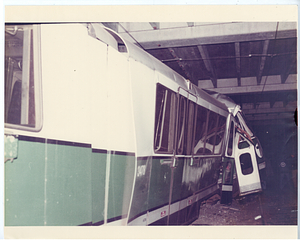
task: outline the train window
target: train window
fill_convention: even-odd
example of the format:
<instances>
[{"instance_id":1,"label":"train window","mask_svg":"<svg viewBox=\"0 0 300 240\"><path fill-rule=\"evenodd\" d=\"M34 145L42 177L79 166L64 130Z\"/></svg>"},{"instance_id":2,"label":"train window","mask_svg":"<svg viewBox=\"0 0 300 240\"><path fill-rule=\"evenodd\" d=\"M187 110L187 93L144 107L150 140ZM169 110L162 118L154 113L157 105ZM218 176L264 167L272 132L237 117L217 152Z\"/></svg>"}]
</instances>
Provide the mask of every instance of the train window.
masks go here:
<instances>
[{"instance_id":1,"label":"train window","mask_svg":"<svg viewBox=\"0 0 300 240\"><path fill-rule=\"evenodd\" d=\"M247 175L252 173L253 171L253 167L251 159L251 155L249 153L245 153L240 155L240 162L242 173L243 175Z\"/></svg>"},{"instance_id":2,"label":"train window","mask_svg":"<svg viewBox=\"0 0 300 240\"><path fill-rule=\"evenodd\" d=\"M228 143L227 154L228 156L232 156L233 150L233 136L234 128L234 124L231 120L230 131Z\"/></svg>"},{"instance_id":3,"label":"train window","mask_svg":"<svg viewBox=\"0 0 300 240\"><path fill-rule=\"evenodd\" d=\"M208 126L207 131L205 147L205 151L204 154L213 154L215 145L216 135L218 120L219 116L217 113L210 111L209 114Z\"/></svg>"},{"instance_id":4,"label":"train window","mask_svg":"<svg viewBox=\"0 0 300 240\"><path fill-rule=\"evenodd\" d=\"M37 100L38 93L37 93L39 84L37 84L39 67L39 49L37 41L37 30L36 26L20 25L5 25L5 84L4 82L5 89L5 122L9 127L18 128L23 128L35 130L40 127L39 116L40 112L37 106L38 98Z\"/></svg>"},{"instance_id":5,"label":"train window","mask_svg":"<svg viewBox=\"0 0 300 240\"><path fill-rule=\"evenodd\" d=\"M186 154L190 155L191 153L192 155L192 147L194 136L194 130L195 112L195 103L191 101L189 101L189 110L187 122L187 130L186 147Z\"/></svg>"},{"instance_id":6,"label":"train window","mask_svg":"<svg viewBox=\"0 0 300 240\"><path fill-rule=\"evenodd\" d=\"M183 154L184 150L185 132L185 128L186 124L185 123L186 119L187 99L184 97L180 95L179 99L178 118L177 137L177 154Z\"/></svg>"},{"instance_id":7,"label":"train window","mask_svg":"<svg viewBox=\"0 0 300 240\"><path fill-rule=\"evenodd\" d=\"M198 105L197 108L197 110L195 126L194 145L194 154L203 154L204 148L205 139L205 135L207 119L207 112L208 110L203 107Z\"/></svg>"},{"instance_id":8,"label":"train window","mask_svg":"<svg viewBox=\"0 0 300 240\"><path fill-rule=\"evenodd\" d=\"M174 140L175 126L176 108L177 98L175 93L170 90L159 84L157 86L156 102L155 123L155 128L154 147L156 152L167 153L172 153L174 148Z\"/></svg>"},{"instance_id":9,"label":"train window","mask_svg":"<svg viewBox=\"0 0 300 240\"><path fill-rule=\"evenodd\" d=\"M220 154L222 147L223 140L225 131L226 123L226 118L222 116L219 116L218 126L216 131L215 144L214 153L216 154Z\"/></svg>"}]
</instances>

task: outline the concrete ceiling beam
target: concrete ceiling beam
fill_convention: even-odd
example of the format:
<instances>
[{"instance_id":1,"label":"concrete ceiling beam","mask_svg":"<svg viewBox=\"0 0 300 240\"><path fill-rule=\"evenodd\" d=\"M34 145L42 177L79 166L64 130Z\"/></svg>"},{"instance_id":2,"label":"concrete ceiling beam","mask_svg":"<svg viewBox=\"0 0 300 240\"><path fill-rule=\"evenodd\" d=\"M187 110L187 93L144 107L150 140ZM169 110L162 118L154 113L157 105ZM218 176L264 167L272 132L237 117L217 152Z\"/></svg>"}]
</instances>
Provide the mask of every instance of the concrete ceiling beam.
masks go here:
<instances>
[{"instance_id":1,"label":"concrete ceiling beam","mask_svg":"<svg viewBox=\"0 0 300 240\"><path fill-rule=\"evenodd\" d=\"M275 39L297 37L297 22L292 22L288 23L284 22L280 22L278 27L277 36L276 34L277 22L238 22L236 23L225 23L213 25L196 25L192 27L183 27L163 28L165 29L159 28L158 23L150 23L153 28L156 26L156 30L145 30L133 31L127 30L134 39L139 42L144 49L152 49L161 48L178 47L196 45L227 43L231 42L254 41L270 39ZM125 35L128 33L124 32L120 35Z\"/></svg>"}]
</instances>

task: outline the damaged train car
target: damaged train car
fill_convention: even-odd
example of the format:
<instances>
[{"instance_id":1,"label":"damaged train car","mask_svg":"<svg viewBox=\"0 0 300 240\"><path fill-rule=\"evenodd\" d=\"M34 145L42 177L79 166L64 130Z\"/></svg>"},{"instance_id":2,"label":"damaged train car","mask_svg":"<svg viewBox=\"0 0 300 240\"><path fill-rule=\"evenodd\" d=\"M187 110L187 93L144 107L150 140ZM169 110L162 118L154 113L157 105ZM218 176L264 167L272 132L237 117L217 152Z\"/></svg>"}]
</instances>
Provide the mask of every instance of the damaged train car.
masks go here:
<instances>
[{"instance_id":1,"label":"damaged train car","mask_svg":"<svg viewBox=\"0 0 300 240\"><path fill-rule=\"evenodd\" d=\"M76 24L49 24L6 24L5 29L5 207L5 226L30 226L127 225L179 225L188 224L199 217L200 202L216 193L220 193L222 202L230 202L234 191L241 195L261 191L260 169L265 168L261 146L258 140L246 124L240 108L231 101L220 95L203 91L143 50L124 40L116 33L96 23Z\"/></svg>"}]
</instances>

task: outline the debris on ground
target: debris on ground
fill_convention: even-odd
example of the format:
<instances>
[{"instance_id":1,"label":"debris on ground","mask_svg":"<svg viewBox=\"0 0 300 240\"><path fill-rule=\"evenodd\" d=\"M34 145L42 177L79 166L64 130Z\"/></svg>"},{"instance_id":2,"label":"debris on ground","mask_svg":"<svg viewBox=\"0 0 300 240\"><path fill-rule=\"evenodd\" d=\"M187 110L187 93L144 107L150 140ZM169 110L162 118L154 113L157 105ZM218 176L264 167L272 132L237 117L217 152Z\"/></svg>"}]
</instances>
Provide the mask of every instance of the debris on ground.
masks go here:
<instances>
[{"instance_id":1,"label":"debris on ground","mask_svg":"<svg viewBox=\"0 0 300 240\"><path fill-rule=\"evenodd\" d=\"M253 220L256 216L260 215L260 209L255 207L255 203L247 202L239 202L241 200L233 199L231 204L229 205L220 204L220 195L214 195L209 199L201 203L199 218L191 224L194 225L260 225L262 220ZM254 208L255 211L248 212L246 208ZM253 216L250 219L249 215Z\"/></svg>"},{"instance_id":2,"label":"debris on ground","mask_svg":"<svg viewBox=\"0 0 300 240\"><path fill-rule=\"evenodd\" d=\"M297 193L296 189L286 188L280 192L274 183L274 185L260 193L256 193L232 199L232 203L228 205L222 204L220 202L220 196L217 194L206 200L201 203L199 218L190 225L297 225Z\"/></svg>"}]
</instances>

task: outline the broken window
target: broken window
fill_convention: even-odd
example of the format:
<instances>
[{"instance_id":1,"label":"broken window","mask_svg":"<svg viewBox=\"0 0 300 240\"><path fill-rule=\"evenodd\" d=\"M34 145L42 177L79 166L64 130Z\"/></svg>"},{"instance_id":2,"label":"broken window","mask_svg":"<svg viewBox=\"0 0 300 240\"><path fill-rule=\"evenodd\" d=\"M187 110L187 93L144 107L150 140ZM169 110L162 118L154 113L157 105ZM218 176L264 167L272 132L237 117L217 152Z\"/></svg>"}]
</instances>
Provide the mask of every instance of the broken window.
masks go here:
<instances>
[{"instance_id":1,"label":"broken window","mask_svg":"<svg viewBox=\"0 0 300 240\"><path fill-rule=\"evenodd\" d=\"M203 153L208 154L213 154L214 152L214 148L215 144L217 127L219 115L217 113L210 111L209 114L208 126L207 131L206 137L205 152Z\"/></svg>"},{"instance_id":2,"label":"broken window","mask_svg":"<svg viewBox=\"0 0 300 240\"><path fill-rule=\"evenodd\" d=\"M214 152L215 154L219 154L221 151L223 141L226 125L226 118L223 116L219 116L218 126L216 132L215 145Z\"/></svg>"},{"instance_id":3,"label":"broken window","mask_svg":"<svg viewBox=\"0 0 300 240\"><path fill-rule=\"evenodd\" d=\"M162 85L158 84L157 87L156 103L155 124L155 134L154 143L155 151L157 152L172 153L174 148L175 121L176 105L177 99L176 94Z\"/></svg>"}]
</instances>

